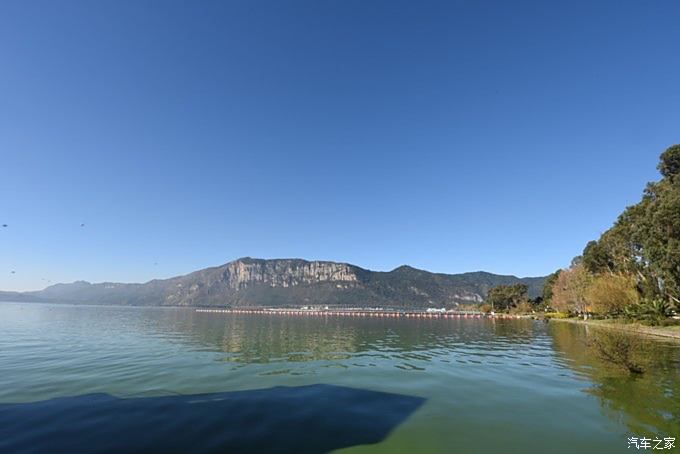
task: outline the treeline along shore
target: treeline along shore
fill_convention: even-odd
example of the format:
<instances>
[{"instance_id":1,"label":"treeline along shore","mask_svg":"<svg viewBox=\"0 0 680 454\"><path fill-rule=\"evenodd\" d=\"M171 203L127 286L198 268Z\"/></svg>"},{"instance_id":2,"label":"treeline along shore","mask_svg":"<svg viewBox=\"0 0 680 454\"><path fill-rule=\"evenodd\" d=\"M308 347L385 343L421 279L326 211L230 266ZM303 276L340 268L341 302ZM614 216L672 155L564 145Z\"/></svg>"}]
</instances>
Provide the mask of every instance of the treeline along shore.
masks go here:
<instances>
[{"instance_id":1,"label":"treeline along shore","mask_svg":"<svg viewBox=\"0 0 680 454\"><path fill-rule=\"evenodd\" d=\"M582 254L573 259L569 267L554 272L545 279L542 294L538 297L528 299L526 289L521 284L503 285L490 289L484 304L479 308L485 311L526 312L541 313L548 318L565 318L576 317L603 326L627 325L623 329L680 338L680 213L680 145L673 145L662 153L657 167L661 177L658 181L648 183L639 202L626 208L610 228L597 239L586 244Z\"/></svg>"}]
</instances>

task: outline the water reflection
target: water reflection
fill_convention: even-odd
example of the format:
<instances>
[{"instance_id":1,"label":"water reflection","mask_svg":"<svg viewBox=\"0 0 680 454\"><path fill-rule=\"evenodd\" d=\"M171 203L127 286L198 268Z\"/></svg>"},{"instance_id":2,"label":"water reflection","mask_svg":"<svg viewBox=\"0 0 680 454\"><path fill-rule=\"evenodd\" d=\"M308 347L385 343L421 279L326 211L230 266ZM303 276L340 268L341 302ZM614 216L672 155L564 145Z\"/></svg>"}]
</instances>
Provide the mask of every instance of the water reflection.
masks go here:
<instances>
[{"instance_id":1,"label":"water reflection","mask_svg":"<svg viewBox=\"0 0 680 454\"><path fill-rule=\"evenodd\" d=\"M567 365L592 383L586 391L597 397L604 412L611 419L625 424L632 434L680 436L680 362L678 358L679 345L604 329L590 328L563 323L552 323L549 331L552 337L555 350L563 356ZM643 369L644 373L632 373L624 362L629 362Z\"/></svg>"},{"instance_id":2,"label":"water reflection","mask_svg":"<svg viewBox=\"0 0 680 454\"><path fill-rule=\"evenodd\" d=\"M426 361L434 357L448 355L454 352L464 353L477 350L488 350L489 343L498 347L498 353L530 345L535 336L536 325L530 321L445 320L351 319L339 317L295 317L256 315L219 315L198 313L191 316L192 323L184 325L194 339L203 344L226 353L224 360L251 363L263 363L281 361L293 362L323 360L341 360L371 354L378 358L401 357Z\"/></svg>"},{"instance_id":3,"label":"water reflection","mask_svg":"<svg viewBox=\"0 0 680 454\"><path fill-rule=\"evenodd\" d=\"M17 319L33 330L40 324L50 327L64 341L91 333L99 336L99 340L120 342L121 337L142 335L165 342L186 344L198 350L225 352L224 360L247 363L263 363L279 361L302 362L306 361L344 359L357 354L372 352L386 355L412 353L422 359L452 353L490 354L524 350L534 344L537 337L544 336L545 328L529 320L421 320L326 317L296 317L256 315L234 315L197 313L190 309L44 306L35 312L18 305L12 309L16 312L13 328L20 334L23 325L15 323ZM38 319L27 319L26 314Z\"/></svg>"}]
</instances>

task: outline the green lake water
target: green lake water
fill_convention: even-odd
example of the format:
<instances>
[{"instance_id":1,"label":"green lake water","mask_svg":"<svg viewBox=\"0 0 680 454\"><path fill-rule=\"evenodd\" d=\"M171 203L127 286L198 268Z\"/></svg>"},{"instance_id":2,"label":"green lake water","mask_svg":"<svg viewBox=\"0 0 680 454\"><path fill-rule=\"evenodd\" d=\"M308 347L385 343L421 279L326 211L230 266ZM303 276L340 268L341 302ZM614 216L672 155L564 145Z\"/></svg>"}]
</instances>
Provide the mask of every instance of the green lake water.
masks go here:
<instances>
[{"instance_id":1,"label":"green lake water","mask_svg":"<svg viewBox=\"0 0 680 454\"><path fill-rule=\"evenodd\" d=\"M323 384L423 398L422 404L376 443L345 447L337 453L408 453L489 452L518 453L629 452L627 437L680 437L680 344L649 339L631 343L631 356L644 366L645 374L632 374L604 359L597 347L607 341L605 331L566 323L522 320L449 319L445 320L276 316L198 313L191 309L112 307L0 303L0 404L37 402L49 399L99 393L122 398L177 396ZM292 427L285 411L275 416L280 423ZM210 431L238 431L239 427L222 427L218 424ZM30 438L30 419L20 424ZM296 437L305 437L304 430L297 429ZM374 414L370 420L379 421L381 414Z\"/></svg>"}]
</instances>

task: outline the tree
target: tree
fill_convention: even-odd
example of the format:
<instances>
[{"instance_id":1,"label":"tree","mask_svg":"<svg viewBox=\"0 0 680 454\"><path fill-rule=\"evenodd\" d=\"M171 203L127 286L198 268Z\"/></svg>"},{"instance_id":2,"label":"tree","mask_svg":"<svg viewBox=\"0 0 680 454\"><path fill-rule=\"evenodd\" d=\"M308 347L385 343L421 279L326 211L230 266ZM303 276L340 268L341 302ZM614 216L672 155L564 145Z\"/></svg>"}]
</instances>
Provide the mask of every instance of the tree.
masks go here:
<instances>
[{"instance_id":1,"label":"tree","mask_svg":"<svg viewBox=\"0 0 680 454\"><path fill-rule=\"evenodd\" d=\"M601 274L606 272L631 275L635 277L637 289L641 296L647 299L662 299L674 304L680 303L680 176L680 145L673 145L661 154L658 168L662 176L660 181L649 183L646 187L640 202L625 209L613 226L596 241L588 243L583 253L583 262L590 273Z\"/></svg>"},{"instance_id":2,"label":"tree","mask_svg":"<svg viewBox=\"0 0 680 454\"><path fill-rule=\"evenodd\" d=\"M596 277L589 286L586 291L586 299L591 305L594 312L605 315L620 315L624 313L625 308L638 303L639 299L635 279L628 275L607 273Z\"/></svg>"},{"instance_id":3,"label":"tree","mask_svg":"<svg viewBox=\"0 0 680 454\"><path fill-rule=\"evenodd\" d=\"M583 261L583 257L584 256L580 255L573 258L572 259L570 265L572 267L576 266L582 263Z\"/></svg>"},{"instance_id":4,"label":"tree","mask_svg":"<svg viewBox=\"0 0 680 454\"><path fill-rule=\"evenodd\" d=\"M583 259L583 263L587 270L592 273L611 272L612 268L611 259L605 246L601 242L595 241L589 241L585 248L582 255Z\"/></svg>"},{"instance_id":5,"label":"tree","mask_svg":"<svg viewBox=\"0 0 680 454\"><path fill-rule=\"evenodd\" d=\"M657 167L663 177L671 179L680 172L680 144L678 145L674 145L666 149L660 156L660 162Z\"/></svg>"},{"instance_id":6,"label":"tree","mask_svg":"<svg viewBox=\"0 0 680 454\"><path fill-rule=\"evenodd\" d=\"M538 309L536 310L541 310L547 307L547 306L543 297L541 296L537 296L537 297L529 299L529 303L532 307Z\"/></svg>"},{"instance_id":7,"label":"tree","mask_svg":"<svg viewBox=\"0 0 680 454\"><path fill-rule=\"evenodd\" d=\"M584 315L591 311L587 301L586 292L592 280L592 277L585 268L583 264L580 263L560 272L553 286L552 306L559 311L565 313L570 312Z\"/></svg>"},{"instance_id":8,"label":"tree","mask_svg":"<svg viewBox=\"0 0 680 454\"><path fill-rule=\"evenodd\" d=\"M522 302L526 302L528 289L527 285L519 283L518 284L506 285L500 285L490 289L487 294L485 302L492 305L493 310L506 310Z\"/></svg>"},{"instance_id":9,"label":"tree","mask_svg":"<svg viewBox=\"0 0 680 454\"><path fill-rule=\"evenodd\" d=\"M561 271L562 270L558 270L553 273L547 276L545 279L542 291L542 301L541 303L545 305L550 306L552 302L553 292L553 287Z\"/></svg>"}]
</instances>

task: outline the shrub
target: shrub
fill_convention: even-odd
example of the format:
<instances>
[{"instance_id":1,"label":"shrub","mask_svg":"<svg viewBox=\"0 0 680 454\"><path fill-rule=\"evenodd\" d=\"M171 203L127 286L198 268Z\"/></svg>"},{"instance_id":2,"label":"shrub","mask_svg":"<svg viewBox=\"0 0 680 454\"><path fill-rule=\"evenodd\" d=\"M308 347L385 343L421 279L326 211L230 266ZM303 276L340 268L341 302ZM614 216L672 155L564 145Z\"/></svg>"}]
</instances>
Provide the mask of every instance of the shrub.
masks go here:
<instances>
[{"instance_id":1,"label":"shrub","mask_svg":"<svg viewBox=\"0 0 680 454\"><path fill-rule=\"evenodd\" d=\"M670 317L674 315L675 307L667 301L657 299L652 300L644 300L639 303L630 305L624 309L624 316L630 320L639 321L653 326L660 325L666 321Z\"/></svg>"}]
</instances>

